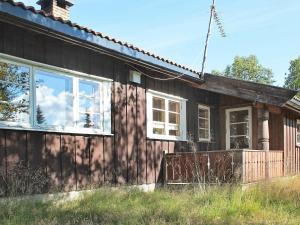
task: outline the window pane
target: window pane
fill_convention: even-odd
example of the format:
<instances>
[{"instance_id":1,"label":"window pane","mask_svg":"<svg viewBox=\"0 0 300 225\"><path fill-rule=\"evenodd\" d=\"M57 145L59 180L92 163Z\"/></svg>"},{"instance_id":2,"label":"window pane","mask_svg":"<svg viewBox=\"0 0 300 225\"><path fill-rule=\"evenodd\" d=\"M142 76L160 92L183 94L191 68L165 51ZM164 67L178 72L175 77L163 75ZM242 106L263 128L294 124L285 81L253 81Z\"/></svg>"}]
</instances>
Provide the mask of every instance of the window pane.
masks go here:
<instances>
[{"instance_id":1,"label":"window pane","mask_svg":"<svg viewBox=\"0 0 300 225\"><path fill-rule=\"evenodd\" d=\"M153 134L156 134L163 135L165 132L164 128L153 128Z\"/></svg>"},{"instance_id":2,"label":"window pane","mask_svg":"<svg viewBox=\"0 0 300 225\"><path fill-rule=\"evenodd\" d=\"M51 126L73 126L73 116L72 79L68 77L64 76L57 75L53 73L42 71L37 71L36 74L36 116L37 114L36 120L37 124L41 124Z\"/></svg>"},{"instance_id":3,"label":"window pane","mask_svg":"<svg viewBox=\"0 0 300 225\"><path fill-rule=\"evenodd\" d=\"M198 113L199 117L204 118L208 118L208 110L206 109L199 108Z\"/></svg>"},{"instance_id":4,"label":"window pane","mask_svg":"<svg viewBox=\"0 0 300 225\"><path fill-rule=\"evenodd\" d=\"M6 63L0 62L0 80L17 84L28 86L29 84L29 71L30 73L29 67L22 66Z\"/></svg>"},{"instance_id":5,"label":"window pane","mask_svg":"<svg viewBox=\"0 0 300 225\"><path fill-rule=\"evenodd\" d=\"M209 126L208 121L207 119L203 119L199 118L199 128L206 129L210 128L209 127L208 124Z\"/></svg>"},{"instance_id":6,"label":"window pane","mask_svg":"<svg viewBox=\"0 0 300 225\"><path fill-rule=\"evenodd\" d=\"M300 143L300 133L298 133L297 136L297 143Z\"/></svg>"},{"instance_id":7,"label":"window pane","mask_svg":"<svg viewBox=\"0 0 300 225\"><path fill-rule=\"evenodd\" d=\"M208 139L209 137L209 130L207 129L199 129L199 138L204 139Z\"/></svg>"},{"instance_id":8,"label":"window pane","mask_svg":"<svg viewBox=\"0 0 300 225\"><path fill-rule=\"evenodd\" d=\"M230 127L230 134L231 136L238 135L248 135L248 129L249 131L248 124L249 123L242 123L240 124L231 124Z\"/></svg>"},{"instance_id":9,"label":"window pane","mask_svg":"<svg viewBox=\"0 0 300 225\"><path fill-rule=\"evenodd\" d=\"M180 106L179 102L169 101L169 111L180 113Z\"/></svg>"},{"instance_id":10,"label":"window pane","mask_svg":"<svg viewBox=\"0 0 300 225\"><path fill-rule=\"evenodd\" d=\"M172 136L180 136L180 134L179 129L169 129L169 135Z\"/></svg>"},{"instance_id":11,"label":"window pane","mask_svg":"<svg viewBox=\"0 0 300 225\"><path fill-rule=\"evenodd\" d=\"M14 65L0 62L0 107L0 120L3 121L15 122L24 123L29 123L29 75L30 71L28 67Z\"/></svg>"},{"instance_id":12,"label":"window pane","mask_svg":"<svg viewBox=\"0 0 300 225\"><path fill-rule=\"evenodd\" d=\"M179 124L180 122L180 114L170 113L169 114L169 123L175 124Z\"/></svg>"},{"instance_id":13,"label":"window pane","mask_svg":"<svg viewBox=\"0 0 300 225\"><path fill-rule=\"evenodd\" d=\"M5 103L0 103L0 121L23 123L29 124L29 105L17 105Z\"/></svg>"},{"instance_id":14,"label":"window pane","mask_svg":"<svg viewBox=\"0 0 300 225\"><path fill-rule=\"evenodd\" d=\"M165 108L165 100L163 98L153 97L153 108L160 109L164 110Z\"/></svg>"},{"instance_id":15,"label":"window pane","mask_svg":"<svg viewBox=\"0 0 300 225\"><path fill-rule=\"evenodd\" d=\"M96 82L93 81L79 80L79 100L80 120L78 126L84 128L88 128L101 129L100 105L100 84Z\"/></svg>"},{"instance_id":16,"label":"window pane","mask_svg":"<svg viewBox=\"0 0 300 225\"><path fill-rule=\"evenodd\" d=\"M231 123L244 122L248 122L249 119L248 110L241 110L243 111L238 111L230 112L230 121Z\"/></svg>"},{"instance_id":17,"label":"window pane","mask_svg":"<svg viewBox=\"0 0 300 225\"><path fill-rule=\"evenodd\" d=\"M80 95L83 95L94 98L97 96L99 97L100 96L99 91L99 84L97 82L82 80L80 80L79 83L79 91Z\"/></svg>"},{"instance_id":18,"label":"window pane","mask_svg":"<svg viewBox=\"0 0 300 225\"><path fill-rule=\"evenodd\" d=\"M161 122L165 122L165 112L163 111L153 110L153 121Z\"/></svg>"},{"instance_id":19,"label":"window pane","mask_svg":"<svg viewBox=\"0 0 300 225\"><path fill-rule=\"evenodd\" d=\"M80 120L78 125L82 128L88 128L101 129L100 115L98 114L94 114L86 113L84 114L80 114Z\"/></svg>"},{"instance_id":20,"label":"window pane","mask_svg":"<svg viewBox=\"0 0 300 225\"><path fill-rule=\"evenodd\" d=\"M250 144L249 146L249 138L247 136L243 136L241 137L231 137L230 140L230 148L233 149L238 149L249 148Z\"/></svg>"},{"instance_id":21,"label":"window pane","mask_svg":"<svg viewBox=\"0 0 300 225\"><path fill-rule=\"evenodd\" d=\"M80 96L79 98L79 102L80 112L97 113L101 112L100 111L100 103L99 98L97 99L93 98L89 98Z\"/></svg>"}]
</instances>

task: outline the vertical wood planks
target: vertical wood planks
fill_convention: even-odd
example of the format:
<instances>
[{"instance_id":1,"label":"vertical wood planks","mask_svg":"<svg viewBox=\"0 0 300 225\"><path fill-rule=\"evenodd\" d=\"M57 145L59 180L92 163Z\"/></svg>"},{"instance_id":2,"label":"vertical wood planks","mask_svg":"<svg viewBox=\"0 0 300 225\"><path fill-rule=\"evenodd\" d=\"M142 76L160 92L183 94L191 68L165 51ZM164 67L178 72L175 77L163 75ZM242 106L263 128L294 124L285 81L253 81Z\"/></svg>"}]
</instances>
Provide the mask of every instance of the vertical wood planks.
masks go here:
<instances>
[{"instance_id":1,"label":"vertical wood planks","mask_svg":"<svg viewBox=\"0 0 300 225\"><path fill-rule=\"evenodd\" d=\"M60 189L62 186L62 180L61 149L61 139L60 135L52 134L46 134L45 140L46 152L47 174L49 178L49 182L50 186L49 187L50 191Z\"/></svg>"},{"instance_id":2,"label":"vertical wood planks","mask_svg":"<svg viewBox=\"0 0 300 225\"><path fill-rule=\"evenodd\" d=\"M45 139L45 134L37 132L31 132L27 133L27 153L28 163L31 168L36 169L43 169L46 173L46 158Z\"/></svg>"},{"instance_id":3,"label":"vertical wood planks","mask_svg":"<svg viewBox=\"0 0 300 225\"><path fill-rule=\"evenodd\" d=\"M162 181L162 172L161 167L162 169L162 164L163 148L162 141L160 141L156 140L155 143L155 183L158 183Z\"/></svg>"},{"instance_id":4,"label":"vertical wood planks","mask_svg":"<svg viewBox=\"0 0 300 225\"><path fill-rule=\"evenodd\" d=\"M62 171L62 175L63 189L66 191L71 191L76 190L76 162L75 157L76 151L75 140L75 136L69 135L62 135L61 138L61 151Z\"/></svg>"},{"instance_id":5,"label":"vertical wood planks","mask_svg":"<svg viewBox=\"0 0 300 225\"><path fill-rule=\"evenodd\" d=\"M90 187L90 157L91 139L88 137L81 136L77 136L75 137L76 145L76 153L75 157L76 161L76 189L79 190L85 189Z\"/></svg>"},{"instance_id":6,"label":"vertical wood planks","mask_svg":"<svg viewBox=\"0 0 300 225\"><path fill-rule=\"evenodd\" d=\"M90 151L90 163L91 179L91 183L92 187L97 187L101 186L104 182L104 166L105 162L104 157L104 145L103 147L104 142L104 138L103 137L93 136L95 137L91 137L90 142L91 140Z\"/></svg>"},{"instance_id":7,"label":"vertical wood planks","mask_svg":"<svg viewBox=\"0 0 300 225\"><path fill-rule=\"evenodd\" d=\"M137 159L138 180L138 184L142 184L146 183L146 178L147 174L146 171L147 165L146 158L147 160L146 153L146 102L146 96L145 89L141 87L137 87L137 112L136 110L137 118L136 126L137 132L137 142L138 146L137 151L138 161Z\"/></svg>"},{"instance_id":8,"label":"vertical wood planks","mask_svg":"<svg viewBox=\"0 0 300 225\"><path fill-rule=\"evenodd\" d=\"M113 145L113 141L112 137L104 137L104 159L105 183L109 184L113 184L115 183L116 173L114 166L114 160Z\"/></svg>"},{"instance_id":9,"label":"vertical wood planks","mask_svg":"<svg viewBox=\"0 0 300 225\"><path fill-rule=\"evenodd\" d=\"M13 168L13 167L19 163L27 163L27 136L25 132L13 131L6 131L6 147L7 163L8 171Z\"/></svg>"},{"instance_id":10,"label":"vertical wood planks","mask_svg":"<svg viewBox=\"0 0 300 225\"><path fill-rule=\"evenodd\" d=\"M114 93L113 97L114 119L114 134L115 132L114 143L115 148L116 180L117 184L124 184L127 180L127 147L128 149L127 142L127 110L126 112L127 104L127 95L126 80L125 71L123 67L117 63L115 65L115 77L116 81L114 81Z\"/></svg>"},{"instance_id":11,"label":"vertical wood planks","mask_svg":"<svg viewBox=\"0 0 300 225\"><path fill-rule=\"evenodd\" d=\"M127 84L127 135L128 167L128 183L131 184L136 184L137 182L137 131L136 126L137 120L137 116L136 112L137 104L136 86L135 86L131 84Z\"/></svg>"},{"instance_id":12,"label":"vertical wood planks","mask_svg":"<svg viewBox=\"0 0 300 225\"><path fill-rule=\"evenodd\" d=\"M120 184L124 184L127 180L127 142L126 138L127 134L126 120L127 122L126 113L126 95L127 91L126 89L126 85L122 84L118 82L114 82L115 94L115 104L114 102L115 108L115 145L116 157L116 161L117 169L116 167L117 179L117 183Z\"/></svg>"},{"instance_id":13,"label":"vertical wood planks","mask_svg":"<svg viewBox=\"0 0 300 225\"><path fill-rule=\"evenodd\" d=\"M155 165L156 159L156 148L155 141L149 140L147 142L147 182L148 184L155 183L155 169L156 163Z\"/></svg>"}]
</instances>

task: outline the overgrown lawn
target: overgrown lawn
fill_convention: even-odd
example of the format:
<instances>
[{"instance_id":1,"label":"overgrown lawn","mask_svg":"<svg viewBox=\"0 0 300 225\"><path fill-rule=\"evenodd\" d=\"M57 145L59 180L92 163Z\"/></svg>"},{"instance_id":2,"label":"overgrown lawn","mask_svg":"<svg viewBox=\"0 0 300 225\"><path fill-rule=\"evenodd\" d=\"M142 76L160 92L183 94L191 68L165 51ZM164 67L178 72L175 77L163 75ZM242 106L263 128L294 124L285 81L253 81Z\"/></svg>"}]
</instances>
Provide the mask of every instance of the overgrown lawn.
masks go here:
<instances>
[{"instance_id":1,"label":"overgrown lawn","mask_svg":"<svg viewBox=\"0 0 300 225\"><path fill-rule=\"evenodd\" d=\"M209 187L204 191L198 188L181 188L180 190L162 189L157 190L151 193L144 193L140 191L131 189L126 189L113 190L108 188L102 189L93 193L87 194L79 199L70 201L49 201L45 202L39 201L20 200L0 201L0 224L11 225L57 225L66 224L71 225L80 224L84 225L101 224L135 224L139 225L146 224L245 224L300 224L300 177L293 179L267 183L252 186L243 191L241 187L237 186L227 186Z\"/></svg>"}]
</instances>

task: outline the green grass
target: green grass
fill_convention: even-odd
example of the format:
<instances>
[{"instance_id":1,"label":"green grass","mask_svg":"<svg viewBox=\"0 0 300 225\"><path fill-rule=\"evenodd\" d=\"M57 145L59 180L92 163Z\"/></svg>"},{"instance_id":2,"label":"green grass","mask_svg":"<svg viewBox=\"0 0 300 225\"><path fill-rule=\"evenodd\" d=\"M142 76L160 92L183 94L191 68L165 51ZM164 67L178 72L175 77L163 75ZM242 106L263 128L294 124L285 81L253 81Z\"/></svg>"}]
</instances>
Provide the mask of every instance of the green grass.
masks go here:
<instances>
[{"instance_id":1,"label":"green grass","mask_svg":"<svg viewBox=\"0 0 300 225\"><path fill-rule=\"evenodd\" d=\"M40 225L83 224L81 225L104 224L193 224L291 224L300 224L300 177L297 178L253 186L243 191L237 186L227 186L209 187L205 192L195 188L176 190L161 189L151 193L144 193L137 190L127 189L112 190L107 188L86 195L79 199L62 203L58 203L54 201L43 202L23 200L21 201L12 200L0 203L0 224L11 225L32 225L36 224Z\"/></svg>"}]
</instances>

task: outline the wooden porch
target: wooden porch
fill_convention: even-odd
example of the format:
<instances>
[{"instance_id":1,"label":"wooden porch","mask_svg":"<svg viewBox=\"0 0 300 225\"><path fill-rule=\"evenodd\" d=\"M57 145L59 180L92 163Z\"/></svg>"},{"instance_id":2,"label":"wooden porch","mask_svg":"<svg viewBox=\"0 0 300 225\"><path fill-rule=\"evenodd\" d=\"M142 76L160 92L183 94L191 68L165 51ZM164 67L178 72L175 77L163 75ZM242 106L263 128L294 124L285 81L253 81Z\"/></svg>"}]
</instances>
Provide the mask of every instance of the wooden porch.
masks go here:
<instances>
[{"instance_id":1,"label":"wooden porch","mask_svg":"<svg viewBox=\"0 0 300 225\"><path fill-rule=\"evenodd\" d=\"M243 150L205 151L207 152L188 152L164 154L164 176L166 185L167 184L204 183L218 183L235 182L248 183L266 180L268 179L290 175L284 173L284 151L280 150L277 151L273 150L268 151L262 150ZM297 173L299 173L299 165L297 165Z\"/></svg>"}]
</instances>

